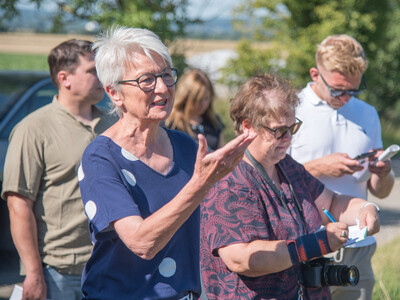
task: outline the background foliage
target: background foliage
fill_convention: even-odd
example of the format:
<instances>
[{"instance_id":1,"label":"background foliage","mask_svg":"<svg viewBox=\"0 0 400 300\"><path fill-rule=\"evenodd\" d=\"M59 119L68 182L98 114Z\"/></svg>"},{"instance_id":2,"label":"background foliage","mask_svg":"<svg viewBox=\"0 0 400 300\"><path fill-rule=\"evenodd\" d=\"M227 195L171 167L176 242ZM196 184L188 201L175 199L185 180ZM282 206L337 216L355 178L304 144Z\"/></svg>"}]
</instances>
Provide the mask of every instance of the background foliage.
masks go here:
<instances>
[{"instance_id":1,"label":"background foliage","mask_svg":"<svg viewBox=\"0 0 400 300\"><path fill-rule=\"evenodd\" d=\"M185 34L185 27L189 24L201 23L199 19L193 19L189 18L187 12L188 0L137 0L133 1L127 0L57 0L53 1L45 0L0 0L0 26L2 19L10 19L19 13L17 5L23 3L30 3L34 4L39 8L44 8L50 4L55 8L55 12L52 16L52 26L51 33L63 33L68 22L72 17L94 22L99 25L98 31L118 24L118 25L148 29L156 33L170 49L174 64L178 69L182 69L186 67L182 50L179 44L175 46L174 41L179 38L182 38Z\"/></svg>"},{"instance_id":2,"label":"background foliage","mask_svg":"<svg viewBox=\"0 0 400 300\"><path fill-rule=\"evenodd\" d=\"M400 115L400 87L398 83L400 79L399 69L400 65L400 9L398 0L340 0L336 1L314 0L251 0L244 3L235 10L235 21L237 29L242 29L247 38L241 42L237 49L238 57L230 61L224 69L223 82L232 85L237 85L242 83L249 77L256 73L263 72L276 72L292 81L296 87L301 88L310 80L308 70L315 65L314 57L317 44L329 35L346 33L354 37L364 46L369 62L369 67L366 73L367 89L360 97L376 107L381 117L389 128L397 126ZM269 49L260 49L254 45L254 41L267 41L271 43Z\"/></svg>"},{"instance_id":3,"label":"background foliage","mask_svg":"<svg viewBox=\"0 0 400 300\"><path fill-rule=\"evenodd\" d=\"M301 88L310 80L308 71L314 64L314 56L317 44L327 36L333 34L346 33L356 38L364 46L369 62L369 67L366 73L367 91L361 94L360 98L375 106L381 116L384 144L400 142L400 133L398 129L400 114L400 59L400 3L396 0L339 0L335 1L319 0L243 0L234 12L235 26L245 38L239 42L237 49L238 57L230 61L223 71L222 82L231 86L233 91L247 79L256 73L265 72L276 72L292 81L296 87ZM183 54L186 49L176 41L185 36L188 25L203 22L198 19L188 17L187 11L189 4L189 0L46 0L0 0L0 21L14 16L18 13L16 3L33 3L42 8L51 3L56 7L53 22L52 32L62 32L68 20L72 16L96 22L100 30L116 24L147 28L157 33L170 49L175 65L179 70L184 70L186 66ZM268 47L261 47L259 42L268 42ZM211 5L213 1L205 1Z\"/></svg>"}]
</instances>

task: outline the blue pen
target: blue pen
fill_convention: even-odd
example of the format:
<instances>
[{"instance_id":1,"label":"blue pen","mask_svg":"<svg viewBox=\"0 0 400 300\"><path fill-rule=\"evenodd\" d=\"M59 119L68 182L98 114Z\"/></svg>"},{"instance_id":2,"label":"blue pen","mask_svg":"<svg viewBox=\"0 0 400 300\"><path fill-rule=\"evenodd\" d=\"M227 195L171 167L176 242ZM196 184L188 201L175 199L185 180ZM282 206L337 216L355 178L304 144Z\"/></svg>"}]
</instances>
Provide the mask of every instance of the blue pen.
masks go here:
<instances>
[{"instance_id":1,"label":"blue pen","mask_svg":"<svg viewBox=\"0 0 400 300\"><path fill-rule=\"evenodd\" d=\"M323 208L323 211L327 217L332 221L330 222L336 222L336 220L334 218L327 209Z\"/></svg>"}]
</instances>

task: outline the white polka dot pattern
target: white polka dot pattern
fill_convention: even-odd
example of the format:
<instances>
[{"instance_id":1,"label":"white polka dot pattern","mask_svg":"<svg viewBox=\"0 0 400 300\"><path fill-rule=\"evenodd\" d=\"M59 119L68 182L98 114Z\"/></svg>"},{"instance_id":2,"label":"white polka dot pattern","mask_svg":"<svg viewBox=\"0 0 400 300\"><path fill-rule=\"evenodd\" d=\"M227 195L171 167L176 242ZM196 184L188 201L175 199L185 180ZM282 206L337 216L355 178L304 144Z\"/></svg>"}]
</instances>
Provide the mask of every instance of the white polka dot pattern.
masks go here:
<instances>
[{"instance_id":1,"label":"white polka dot pattern","mask_svg":"<svg viewBox=\"0 0 400 300\"><path fill-rule=\"evenodd\" d=\"M122 172L125 178L131 186L135 186L136 184L136 179L134 175L130 172L128 170L122 169Z\"/></svg>"},{"instance_id":2,"label":"white polka dot pattern","mask_svg":"<svg viewBox=\"0 0 400 300\"><path fill-rule=\"evenodd\" d=\"M92 201L90 199L85 205L85 210L87 217L88 215L89 220L92 220L96 214L97 210L97 208L96 204Z\"/></svg>"},{"instance_id":3,"label":"white polka dot pattern","mask_svg":"<svg viewBox=\"0 0 400 300\"><path fill-rule=\"evenodd\" d=\"M176 272L176 263L174 260L174 259L167 257L166 259L165 257L159 266L159 271L161 275L165 277L169 277L173 276Z\"/></svg>"},{"instance_id":4,"label":"white polka dot pattern","mask_svg":"<svg viewBox=\"0 0 400 300\"><path fill-rule=\"evenodd\" d=\"M82 181L83 180L85 176L83 171L82 164L80 164L78 170L78 181Z\"/></svg>"},{"instance_id":5,"label":"white polka dot pattern","mask_svg":"<svg viewBox=\"0 0 400 300\"><path fill-rule=\"evenodd\" d=\"M122 155L127 159L131 161L136 161L139 159L137 158L132 154L126 150L124 149L122 149L121 152Z\"/></svg>"}]
</instances>

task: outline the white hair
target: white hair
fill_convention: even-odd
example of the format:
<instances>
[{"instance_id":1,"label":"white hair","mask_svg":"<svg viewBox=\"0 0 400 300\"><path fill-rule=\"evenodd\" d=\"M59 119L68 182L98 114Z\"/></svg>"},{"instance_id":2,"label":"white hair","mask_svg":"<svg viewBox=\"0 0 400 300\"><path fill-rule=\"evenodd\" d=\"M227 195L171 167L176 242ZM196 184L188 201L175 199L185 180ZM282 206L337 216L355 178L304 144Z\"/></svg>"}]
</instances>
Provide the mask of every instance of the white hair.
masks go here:
<instances>
[{"instance_id":1,"label":"white hair","mask_svg":"<svg viewBox=\"0 0 400 300\"><path fill-rule=\"evenodd\" d=\"M117 25L105 31L96 37L93 44L93 49L95 52L95 61L98 78L104 87L111 86L119 90L117 82L122 80L127 70L135 61L135 55L140 53L145 55L154 62L154 54L160 55L167 65L171 67L173 66L171 58L167 48L156 34L146 29L136 28L130 28Z\"/></svg>"}]
</instances>

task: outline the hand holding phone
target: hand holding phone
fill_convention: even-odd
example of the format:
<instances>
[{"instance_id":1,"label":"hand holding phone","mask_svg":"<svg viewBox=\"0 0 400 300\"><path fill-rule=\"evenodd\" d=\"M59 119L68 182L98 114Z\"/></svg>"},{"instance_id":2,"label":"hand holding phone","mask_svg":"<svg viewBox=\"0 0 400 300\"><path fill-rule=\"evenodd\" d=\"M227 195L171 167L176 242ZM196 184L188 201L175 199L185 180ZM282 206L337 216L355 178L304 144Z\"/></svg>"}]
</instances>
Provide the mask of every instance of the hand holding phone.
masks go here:
<instances>
[{"instance_id":1,"label":"hand holding phone","mask_svg":"<svg viewBox=\"0 0 400 300\"><path fill-rule=\"evenodd\" d=\"M380 161L385 161L389 159L395 155L400 150L400 146L395 144L394 144L390 146L378 157L379 162Z\"/></svg>"}]
</instances>

